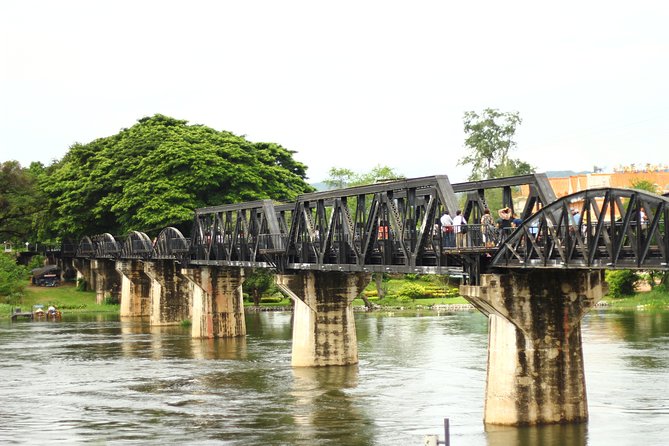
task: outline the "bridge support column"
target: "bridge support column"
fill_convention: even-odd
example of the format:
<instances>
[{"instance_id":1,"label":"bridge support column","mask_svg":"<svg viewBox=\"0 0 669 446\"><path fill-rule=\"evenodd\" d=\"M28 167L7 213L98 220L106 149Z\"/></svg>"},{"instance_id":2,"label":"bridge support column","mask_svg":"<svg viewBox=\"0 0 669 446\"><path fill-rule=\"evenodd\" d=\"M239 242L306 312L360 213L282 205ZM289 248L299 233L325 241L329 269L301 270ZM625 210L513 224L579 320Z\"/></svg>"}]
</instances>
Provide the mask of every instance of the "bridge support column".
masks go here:
<instances>
[{"instance_id":1,"label":"bridge support column","mask_svg":"<svg viewBox=\"0 0 669 446\"><path fill-rule=\"evenodd\" d=\"M530 272L481 275L481 286L460 286L460 293L470 302L489 317L489 339L486 396L484 414L484 423L515 426L560 423L583 422L588 419L588 415L580 325L581 319L600 299L605 292L604 271L558 270L535 270Z\"/></svg>"},{"instance_id":2,"label":"bridge support column","mask_svg":"<svg viewBox=\"0 0 669 446\"><path fill-rule=\"evenodd\" d=\"M150 325L175 325L190 318L192 287L190 283L180 272L180 267L174 260L156 260L144 262L144 272L151 280L151 289L150 293L151 299Z\"/></svg>"},{"instance_id":3,"label":"bridge support column","mask_svg":"<svg viewBox=\"0 0 669 446\"><path fill-rule=\"evenodd\" d=\"M91 269L91 260L83 258L73 258L73 265L76 271L76 277L77 285L79 285L80 280L83 280L85 285L83 287L84 290L94 289L93 276Z\"/></svg>"},{"instance_id":4,"label":"bridge support column","mask_svg":"<svg viewBox=\"0 0 669 446\"><path fill-rule=\"evenodd\" d=\"M291 275L277 276L277 285L292 297L295 303L293 322L292 366L297 367L324 366L356 364L358 360L357 341L354 317L351 303L364 289L371 279L371 275L367 273L353 273L314 271L306 271Z\"/></svg>"},{"instance_id":5,"label":"bridge support column","mask_svg":"<svg viewBox=\"0 0 669 446\"><path fill-rule=\"evenodd\" d=\"M203 267L182 269L182 274L193 283L192 326L192 338L212 338L246 336L246 331L243 305L242 284L244 279L243 268L230 268L201 266Z\"/></svg>"},{"instance_id":6,"label":"bridge support column","mask_svg":"<svg viewBox=\"0 0 669 446\"><path fill-rule=\"evenodd\" d=\"M151 306L151 279L145 274L143 261L138 260L116 261L116 269L121 275L120 317L133 317L150 316Z\"/></svg>"},{"instance_id":7,"label":"bridge support column","mask_svg":"<svg viewBox=\"0 0 669 446\"><path fill-rule=\"evenodd\" d=\"M108 292L111 295L117 295L120 290L121 281L119 274L115 268L115 261L108 259L95 259L91 261L91 270L93 278L93 286L96 292L96 303L100 304L104 303L105 296Z\"/></svg>"}]
</instances>

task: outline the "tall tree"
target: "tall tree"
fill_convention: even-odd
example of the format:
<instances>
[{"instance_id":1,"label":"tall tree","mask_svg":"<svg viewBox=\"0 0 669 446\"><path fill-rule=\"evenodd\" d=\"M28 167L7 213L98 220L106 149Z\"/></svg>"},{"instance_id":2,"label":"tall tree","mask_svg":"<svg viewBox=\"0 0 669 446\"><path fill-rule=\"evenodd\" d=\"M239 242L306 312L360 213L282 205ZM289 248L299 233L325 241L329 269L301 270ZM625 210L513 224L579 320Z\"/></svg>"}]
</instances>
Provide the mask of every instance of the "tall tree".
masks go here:
<instances>
[{"instance_id":1,"label":"tall tree","mask_svg":"<svg viewBox=\"0 0 669 446\"><path fill-rule=\"evenodd\" d=\"M478 180L529 173L534 170L530 165L522 161L510 158L509 153L516 145L514 138L517 126L523 123L518 112L501 112L496 109L487 108L480 114L474 111L465 112L463 120L464 124L466 155L458 161L458 165L471 165L471 173L468 180Z\"/></svg>"},{"instance_id":2,"label":"tall tree","mask_svg":"<svg viewBox=\"0 0 669 446\"><path fill-rule=\"evenodd\" d=\"M50 168L43 178L42 185L49 199L49 211L52 218L51 231L62 234L94 234L104 232L121 235L132 229L154 233L166 226L188 227L193 217L193 210L199 207L262 199L290 200L299 194L313 190L305 181L307 167L293 159L293 152L275 143L254 143L226 131L219 131L200 125L190 125L185 121L159 115L139 119L137 124L112 136L95 140L87 144L74 144L63 159Z\"/></svg>"},{"instance_id":3,"label":"tall tree","mask_svg":"<svg viewBox=\"0 0 669 446\"><path fill-rule=\"evenodd\" d=\"M40 219L36 217L42 212L43 205L37 184L37 180L42 166L36 163L30 168L22 168L18 161L5 161L0 166L0 239L20 243L31 240L35 240L33 222Z\"/></svg>"}]
</instances>

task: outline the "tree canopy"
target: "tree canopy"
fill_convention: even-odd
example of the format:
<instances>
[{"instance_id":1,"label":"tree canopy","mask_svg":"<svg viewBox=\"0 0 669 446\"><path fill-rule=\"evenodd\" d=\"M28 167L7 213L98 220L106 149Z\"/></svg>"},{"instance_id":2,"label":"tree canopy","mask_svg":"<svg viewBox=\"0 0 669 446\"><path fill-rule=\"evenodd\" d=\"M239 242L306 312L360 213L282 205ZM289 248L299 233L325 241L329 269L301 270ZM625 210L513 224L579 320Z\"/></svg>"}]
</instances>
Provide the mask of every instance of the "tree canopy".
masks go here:
<instances>
[{"instance_id":1,"label":"tree canopy","mask_svg":"<svg viewBox=\"0 0 669 446\"><path fill-rule=\"evenodd\" d=\"M12 241L16 243L23 243L30 237L34 237L33 225L41 211L43 205L37 184L37 180L43 168L39 163L35 163L29 168L22 168L17 161L5 161L0 166L0 238L4 241Z\"/></svg>"},{"instance_id":2,"label":"tree canopy","mask_svg":"<svg viewBox=\"0 0 669 446\"><path fill-rule=\"evenodd\" d=\"M509 158L509 152L517 145L513 139L517 128L522 122L518 112L501 112L496 109L487 108L480 114L474 111L465 112L464 116L465 146L467 154L458 161L458 165L471 165L471 173L468 180L478 180L525 174L533 172L534 168L527 163L517 159Z\"/></svg>"},{"instance_id":3,"label":"tree canopy","mask_svg":"<svg viewBox=\"0 0 669 446\"><path fill-rule=\"evenodd\" d=\"M356 173L350 169L333 167L329 171L329 177L323 181L330 189L335 189L363 185L372 184L381 180L405 178L390 167L377 165L371 171L363 173Z\"/></svg>"},{"instance_id":4,"label":"tree canopy","mask_svg":"<svg viewBox=\"0 0 669 446\"><path fill-rule=\"evenodd\" d=\"M167 226L187 225L192 221L194 208L262 199L291 200L298 194L311 191L311 187L305 182L306 166L293 159L293 152L275 143L254 143L226 131L218 131L202 125L190 125L185 121L158 114L138 120L137 124L112 136L98 139L86 144L74 144L63 159L48 168L40 183L48 199L48 212L50 216L50 232L57 234L94 234L104 232L122 234L132 230L155 232Z\"/></svg>"}]
</instances>

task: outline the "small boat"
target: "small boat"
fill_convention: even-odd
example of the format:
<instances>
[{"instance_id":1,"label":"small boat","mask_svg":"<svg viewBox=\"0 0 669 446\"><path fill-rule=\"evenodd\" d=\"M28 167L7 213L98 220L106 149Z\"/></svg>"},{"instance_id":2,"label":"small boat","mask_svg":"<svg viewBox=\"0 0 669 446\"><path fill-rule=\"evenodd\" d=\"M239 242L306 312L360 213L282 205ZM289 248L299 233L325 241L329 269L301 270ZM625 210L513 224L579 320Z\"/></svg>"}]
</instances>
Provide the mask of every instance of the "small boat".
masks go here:
<instances>
[{"instance_id":1,"label":"small boat","mask_svg":"<svg viewBox=\"0 0 669 446\"><path fill-rule=\"evenodd\" d=\"M52 306L48 307L47 311L44 311L44 305L38 304L33 306L33 310L32 314L33 316L33 320L41 320L60 321L62 317L61 311Z\"/></svg>"},{"instance_id":2,"label":"small boat","mask_svg":"<svg viewBox=\"0 0 669 446\"><path fill-rule=\"evenodd\" d=\"M45 320L46 318L46 314L44 310L44 306L40 304L33 305L32 311L33 319L34 320Z\"/></svg>"}]
</instances>

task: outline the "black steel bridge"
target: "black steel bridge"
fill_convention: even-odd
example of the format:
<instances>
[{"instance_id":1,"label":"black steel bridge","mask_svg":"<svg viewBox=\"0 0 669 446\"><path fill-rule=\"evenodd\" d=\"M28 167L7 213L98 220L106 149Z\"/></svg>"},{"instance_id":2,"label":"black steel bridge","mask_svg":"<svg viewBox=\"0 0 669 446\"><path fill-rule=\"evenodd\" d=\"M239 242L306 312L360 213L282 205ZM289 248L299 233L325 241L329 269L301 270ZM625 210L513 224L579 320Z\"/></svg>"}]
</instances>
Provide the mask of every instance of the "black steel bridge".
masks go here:
<instances>
[{"instance_id":1,"label":"black steel bridge","mask_svg":"<svg viewBox=\"0 0 669 446\"><path fill-rule=\"evenodd\" d=\"M202 208L195 211L192 233L188 237L173 227L165 228L153 241L143 232L133 231L122 237L105 234L82 237L78 243L64 242L61 255L95 259L114 259L173 260L185 265L227 266L275 269L279 271L302 270L436 274L461 275L472 284L477 284L481 273L501 268L641 269L666 270L669 262L669 198L637 190L606 188L583 191L557 199L544 173L489 180L451 184L445 175L385 182L372 185L304 194L289 204L266 200ZM500 194L503 206L514 209L513 197L522 187L524 203L516 212L523 223L508 233L479 225L489 195ZM456 209L461 209L468 222L466 246L458 248L446 244L439 218L446 209L454 217ZM490 209L496 220L496 209Z\"/></svg>"}]
</instances>

